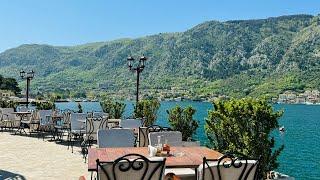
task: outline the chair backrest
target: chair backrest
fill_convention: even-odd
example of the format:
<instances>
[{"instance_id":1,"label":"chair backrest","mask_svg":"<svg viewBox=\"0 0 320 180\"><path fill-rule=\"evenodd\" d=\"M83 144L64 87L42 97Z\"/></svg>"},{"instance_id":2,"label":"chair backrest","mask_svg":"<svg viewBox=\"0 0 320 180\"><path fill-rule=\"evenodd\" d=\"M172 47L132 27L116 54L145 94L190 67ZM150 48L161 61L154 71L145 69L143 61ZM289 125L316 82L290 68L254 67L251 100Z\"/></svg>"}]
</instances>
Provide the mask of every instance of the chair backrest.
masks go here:
<instances>
[{"instance_id":1,"label":"chair backrest","mask_svg":"<svg viewBox=\"0 0 320 180\"><path fill-rule=\"evenodd\" d=\"M51 121L50 117L52 113L52 110L39 110L37 114L38 114L38 118L37 116L38 119L39 117L40 125L46 125L50 124L50 119Z\"/></svg>"},{"instance_id":2,"label":"chair backrest","mask_svg":"<svg viewBox=\"0 0 320 180\"><path fill-rule=\"evenodd\" d=\"M13 114L12 113L14 112L14 108L0 108L0 112L2 117L1 118L12 120L15 120L16 118L17 117Z\"/></svg>"},{"instance_id":3,"label":"chair backrest","mask_svg":"<svg viewBox=\"0 0 320 180\"><path fill-rule=\"evenodd\" d=\"M149 145L148 134L151 132L160 132L167 131L171 131L173 130L167 127L162 127L158 125L152 125L148 127L139 127L138 137L139 143L139 147L147 147Z\"/></svg>"},{"instance_id":4,"label":"chair backrest","mask_svg":"<svg viewBox=\"0 0 320 180\"><path fill-rule=\"evenodd\" d=\"M211 179L224 180L254 180L258 179L257 176L258 165L259 161L257 160L250 160L246 158L238 158L231 154L227 154L216 160L212 160L204 158L203 160L203 164L199 166L198 171L198 179L201 180Z\"/></svg>"},{"instance_id":5,"label":"chair backrest","mask_svg":"<svg viewBox=\"0 0 320 180\"><path fill-rule=\"evenodd\" d=\"M70 120L71 112L69 111L65 111L63 112L62 113L63 119L63 123L66 125L70 125Z\"/></svg>"},{"instance_id":6,"label":"chair backrest","mask_svg":"<svg viewBox=\"0 0 320 180\"><path fill-rule=\"evenodd\" d=\"M134 147L135 141L134 133L132 129L114 128L116 129L98 130L97 137L97 143L99 148L114 147Z\"/></svg>"},{"instance_id":7,"label":"chair backrest","mask_svg":"<svg viewBox=\"0 0 320 180\"><path fill-rule=\"evenodd\" d=\"M70 115L71 131L74 130L85 130L85 125L82 121L86 122L87 114L88 113L71 113Z\"/></svg>"},{"instance_id":8,"label":"chair backrest","mask_svg":"<svg viewBox=\"0 0 320 180\"><path fill-rule=\"evenodd\" d=\"M148 136L149 140L149 144L153 146L156 146L158 143L158 136L161 136L161 144L164 144L166 140L167 142L170 146L182 146L182 133L178 131L168 131L164 132L150 132Z\"/></svg>"},{"instance_id":9,"label":"chair backrest","mask_svg":"<svg viewBox=\"0 0 320 180\"><path fill-rule=\"evenodd\" d=\"M101 162L97 158L97 169L99 169L97 174L98 180L155 180L162 180L164 176L165 163L166 159L161 157L155 158L151 158L149 159L139 154L128 154L117 159L113 162Z\"/></svg>"},{"instance_id":10,"label":"chair backrest","mask_svg":"<svg viewBox=\"0 0 320 180\"><path fill-rule=\"evenodd\" d=\"M90 118L87 118L86 125L86 138L90 140L97 140L97 131L101 129L108 129L108 124L107 119L103 118L102 116L100 117L94 117L94 116Z\"/></svg>"},{"instance_id":11,"label":"chair backrest","mask_svg":"<svg viewBox=\"0 0 320 180\"><path fill-rule=\"evenodd\" d=\"M22 106L18 107L17 106L17 111L20 112L26 112L30 111L30 109L26 107Z\"/></svg>"},{"instance_id":12,"label":"chair backrest","mask_svg":"<svg viewBox=\"0 0 320 180\"><path fill-rule=\"evenodd\" d=\"M101 118L105 117L105 114L107 113L101 112L93 112L92 115L93 118Z\"/></svg>"},{"instance_id":13,"label":"chair backrest","mask_svg":"<svg viewBox=\"0 0 320 180\"><path fill-rule=\"evenodd\" d=\"M121 120L120 123L120 127L125 128L129 128L133 129L135 128L137 129L142 126L142 120L140 119L124 119L126 120Z\"/></svg>"},{"instance_id":14,"label":"chair backrest","mask_svg":"<svg viewBox=\"0 0 320 180\"><path fill-rule=\"evenodd\" d=\"M32 121L34 120L36 120L34 121L39 120L38 115L38 110L32 110L31 113L30 117Z\"/></svg>"},{"instance_id":15,"label":"chair backrest","mask_svg":"<svg viewBox=\"0 0 320 180\"><path fill-rule=\"evenodd\" d=\"M120 127L120 125L121 119L108 119L108 126L109 128Z\"/></svg>"}]
</instances>

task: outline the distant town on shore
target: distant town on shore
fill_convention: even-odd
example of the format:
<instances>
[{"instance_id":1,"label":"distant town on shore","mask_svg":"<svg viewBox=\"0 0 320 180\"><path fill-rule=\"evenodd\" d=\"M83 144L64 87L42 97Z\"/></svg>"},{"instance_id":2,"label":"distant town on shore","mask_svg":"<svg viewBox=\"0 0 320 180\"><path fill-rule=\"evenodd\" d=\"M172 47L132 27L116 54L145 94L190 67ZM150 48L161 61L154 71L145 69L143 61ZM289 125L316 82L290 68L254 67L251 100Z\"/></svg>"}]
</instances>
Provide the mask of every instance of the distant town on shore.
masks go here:
<instances>
[{"instance_id":1,"label":"distant town on shore","mask_svg":"<svg viewBox=\"0 0 320 180\"><path fill-rule=\"evenodd\" d=\"M286 91L278 96L278 98L274 98L273 97L272 102L280 104L308 104L306 105L313 104L319 104L320 106L320 94L319 90L306 90L305 92L301 93L296 92L292 91Z\"/></svg>"},{"instance_id":2,"label":"distant town on shore","mask_svg":"<svg viewBox=\"0 0 320 180\"><path fill-rule=\"evenodd\" d=\"M185 95L189 93L188 92L173 88L165 93L163 92L152 92L143 90L141 94L141 98L145 99L158 97L157 99L160 101L196 101L209 102L213 101L217 99L230 99L230 96L221 95L217 95L205 96L197 95L193 96ZM320 105L320 91L316 89L312 90L307 90L303 92L297 92L288 90L269 100L273 103L278 104L293 104ZM12 91L4 90L0 90L0 99L6 99L18 102L25 102L25 97L16 96ZM78 102L83 101L99 101L102 97L90 96L84 96L86 97L68 98L58 98L54 101L63 102L74 101ZM134 101L134 95L129 95L125 97L110 93L108 95L116 99L121 100L125 100ZM50 99L36 98L31 98L30 101L45 101ZM24 92L20 93L24 95Z\"/></svg>"}]
</instances>

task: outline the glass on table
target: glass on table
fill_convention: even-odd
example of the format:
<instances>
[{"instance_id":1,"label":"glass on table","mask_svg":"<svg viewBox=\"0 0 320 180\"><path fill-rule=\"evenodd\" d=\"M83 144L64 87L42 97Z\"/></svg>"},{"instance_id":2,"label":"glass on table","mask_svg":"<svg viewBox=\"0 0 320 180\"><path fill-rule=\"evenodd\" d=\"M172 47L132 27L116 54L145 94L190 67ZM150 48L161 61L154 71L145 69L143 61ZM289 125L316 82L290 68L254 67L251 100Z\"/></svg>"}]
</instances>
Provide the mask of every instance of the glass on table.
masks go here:
<instances>
[{"instance_id":1,"label":"glass on table","mask_svg":"<svg viewBox=\"0 0 320 180\"><path fill-rule=\"evenodd\" d=\"M175 152L172 154L176 157L181 157L185 155L185 153L183 152Z\"/></svg>"}]
</instances>

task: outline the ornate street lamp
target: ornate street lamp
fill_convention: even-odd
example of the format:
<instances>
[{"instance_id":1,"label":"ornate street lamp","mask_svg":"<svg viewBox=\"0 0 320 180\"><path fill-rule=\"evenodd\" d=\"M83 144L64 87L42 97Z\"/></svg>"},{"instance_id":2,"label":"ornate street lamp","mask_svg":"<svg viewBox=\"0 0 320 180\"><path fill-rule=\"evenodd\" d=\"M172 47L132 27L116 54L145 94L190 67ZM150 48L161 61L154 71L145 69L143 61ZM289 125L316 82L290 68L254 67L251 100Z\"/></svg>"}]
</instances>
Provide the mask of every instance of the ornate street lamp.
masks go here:
<instances>
[{"instance_id":1,"label":"ornate street lamp","mask_svg":"<svg viewBox=\"0 0 320 180\"><path fill-rule=\"evenodd\" d=\"M20 70L20 76L22 79L26 79L27 80L26 95L26 105L27 109L28 107L29 101L28 103L29 95L29 90L30 82L34 77L34 71L32 70L26 73L23 69L21 72Z\"/></svg>"},{"instance_id":2,"label":"ornate street lamp","mask_svg":"<svg viewBox=\"0 0 320 180\"><path fill-rule=\"evenodd\" d=\"M136 90L136 104L138 104L139 98L139 83L140 73L144 70L145 64L146 59L147 61L147 56L146 58L143 54L143 56L141 56L139 60L139 64L135 67L133 67L133 63L135 60L134 58L130 56L127 58L128 66L130 71L137 72Z\"/></svg>"}]
</instances>

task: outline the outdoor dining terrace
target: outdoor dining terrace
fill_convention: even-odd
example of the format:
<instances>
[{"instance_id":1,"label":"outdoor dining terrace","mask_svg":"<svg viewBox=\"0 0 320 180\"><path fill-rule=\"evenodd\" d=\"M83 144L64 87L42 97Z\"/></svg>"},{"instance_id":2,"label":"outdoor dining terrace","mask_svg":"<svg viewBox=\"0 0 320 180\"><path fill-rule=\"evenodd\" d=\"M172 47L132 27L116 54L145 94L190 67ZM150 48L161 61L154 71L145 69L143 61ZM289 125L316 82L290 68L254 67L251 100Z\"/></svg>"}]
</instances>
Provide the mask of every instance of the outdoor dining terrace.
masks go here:
<instances>
[{"instance_id":1,"label":"outdoor dining terrace","mask_svg":"<svg viewBox=\"0 0 320 180\"><path fill-rule=\"evenodd\" d=\"M155 124L146 126L144 118L110 119L108 113L100 112L91 112L81 113L66 109L62 111L54 110L33 110L21 107L17 113L14 108L1 108L0 135L0 178L7 179L13 178L28 179L153 179L241 179L256 179L260 160L248 158L237 154L224 154L200 145L199 141L183 141L181 132L173 130L169 127L163 127Z\"/></svg>"}]
</instances>

